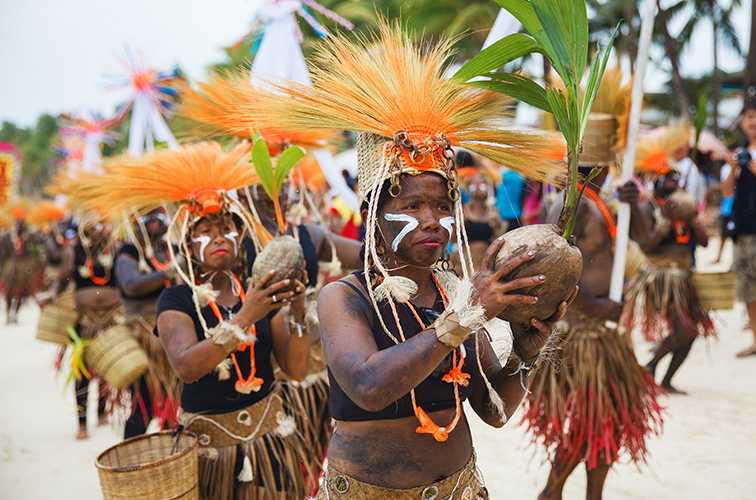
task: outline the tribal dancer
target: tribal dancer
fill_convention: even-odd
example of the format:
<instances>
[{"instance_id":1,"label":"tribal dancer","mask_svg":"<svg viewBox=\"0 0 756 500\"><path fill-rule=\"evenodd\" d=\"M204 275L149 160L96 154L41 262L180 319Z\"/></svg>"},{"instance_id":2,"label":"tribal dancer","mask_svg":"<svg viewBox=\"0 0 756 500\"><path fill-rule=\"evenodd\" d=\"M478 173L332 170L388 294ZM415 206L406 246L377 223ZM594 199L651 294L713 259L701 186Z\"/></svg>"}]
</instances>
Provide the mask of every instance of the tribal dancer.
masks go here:
<instances>
[{"instance_id":1,"label":"tribal dancer","mask_svg":"<svg viewBox=\"0 0 756 500\"><path fill-rule=\"evenodd\" d=\"M177 151L159 151L140 160L126 161L108 170L114 179L109 188L115 208L145 212L167 203L178 205L169 228L170 244L179 248L186 261L186 270L173 266L184 284L164 290L157 303L157 333L173 368L183 383L178 423L200 438L200 498L205 499L304 498L303 466L307 454L292 417L285 413L282 397L274 377L272 359L294 380L301 380L307 372L307 355L310 347L304 315L304 285L289 279L273 282L273 271L245 291L245 261L240 240L254 227L245 208L231 196L232 191L257 182L246 158L249 147L243 144L224 154L215 142L185 146Z\"/></svg>"},{"instance_id":2,"label":"tribal dancer","mask_svg":"<svg viewBox=\"0 0 756 500\"><path fill-rule=\"evenodd\" d=\"M43 285L46 260L45 246L40 234L31 231L27 221L27 210L19 204L11 209L14 225L0 243L4 261L0 283L4 285L6 318L6 324L13 324L18 323L18 314L21 307L27 299L42 289Z\"/></svg>"},{"instance_id":3,"label":"tribal dancer","mask_svg":"<svg viewBox=\"0 0 756 500\"><path fill-rule=\"evenodd\" d=\"M157 209L142 217L137 216L134 222L137 232L132 239L134 243L124 243L117 253L115 271L126 318L126 323L131 329L150 360L149 372L140 378L132 390L131 413L125 424L124 435L125 439L145 433L148 425L154 416L159 418L161 427L175 427L175 397L178 383L158 339L153 334L156 323L156 306L159 295L167 287L172 285L175 273L164 236L169 223L163 209Z\"/></svg>"},{"instance_id":4,"label":"tribal dancer","mask_svg":"<svg viewBox=\"0 0 756 500\"><path fill-rule=\"evenodd\" d=\"M630 332L636 324L640 326L649 340L660 341L647 367L654 376L658 363L670 353L672 358L668 369L662 380L661 387L670 394L686 394L672 385L672 378L687 357L696 338L700 335L707 337L714 334L714 326L707 311L701 305L691 279L692 257L689 246L692 236L702 247L707 245L708 237L695 207L684 207L671 196L679 189L679 173L673 170L658 178L654 184L654 200L644 204L642 214L649 222L649 235L642 249L647 255L651 265L639 273L631 282L626 293L626 305L623 315L623 322Z\"/></svg>"},{"instance_id":5,"label":"tribal dancer","mask_svg":"<svg viewBox=\"0 0 756 500\"><path fill-rule=\"evenodd\" d=\"M477 471L470 432L461 404L466 399L487 423L500 427L519 404L528 366L516 359L534 360L550 334L550 326L534 320L531 331L515 332L516 356L508 357L513 335L506 322L494 319L503 309L537 301L536 297L515 294L517 290L543 282L539 276L501 283L503 276L532 257L524 253L493 271L493 260L503 240L489 247L482 272L472 275L452 146L462 146L526 170L528 165L552 166L539 162L539 137L501 129L501 98L442 78L450 47L448 41L424 50L399 30L382 23L379 41L330 39L315 58L318 64L312 71L314 87L282 87L283 95L269 97L263 116L291 128L331 127L358 131L359 183L365 206L362 215L367 227L362 271L323 288L318 301L321 335L331 385L330 408L337 427L329 446L326 476L317 498L327 499L487 498L487 492ZM460 246L464 280L439 267L444 249L454 234ZM507 343L502 367L485 330ZM563 315L566 303L554 315Z\"/></svg>"},{"instance_id":6,"label":"tribal dancer","mask_svg":"<svg viewBox=\"0 0 756 500\"><path fill-rule=\"evenodd\" d=\"M113 250L111 240L111 229L109 224L91 213L88 218L80 222L77 241L64 249L63 259L58 280L53 287L52 301L66 289L72 279L74 284L76 309L80 313L76 330L79 337L84 340L92 340L100 333L114 325L121 308L117 284L113 269ZM79 428L76 439L84 439L88 438L87 425L87 404L90 378L83 376L75 381L75 392L77 407ZM106 408L109 392L101 378L98 389L98 425L106 424Z\"/></svg>"},{"instance_id":7,"label":"tribal dancer","mask_svg":"<svg viewBox=\"0 0 756 500\"><path fill-rule=\"evenodd\" d=\"M659 432L662 419L656 398L658 389L651 376L637 361L627 337L616 329L623 306L609 298L614 246L617 229L614 217L600 193L611 166L624 146L623 124L626 115L630 84L622 88L618 70L610 70L605 75L593 110L605 112L590 114L581 155L581 172L584 176L583 193L578 209L574 237L583 257L584 264L577 297L560 326L563 345L559 362L543 365L533 376L524 421L536 442L541 442L548 452L551 468L547 483L540 495L540 499L561 499L565 482L580 463L584 462L587 474L586 499L601 499L608 471L624 452L637 464L646 460L646 437ZM638 204L639 188L631 181L619 188L619 200L631 204L632 237L640 238L647 232ZM556 223L564 203L564 197L560 196L548 210L547 219Z\"/></svg>"}]
</instances>

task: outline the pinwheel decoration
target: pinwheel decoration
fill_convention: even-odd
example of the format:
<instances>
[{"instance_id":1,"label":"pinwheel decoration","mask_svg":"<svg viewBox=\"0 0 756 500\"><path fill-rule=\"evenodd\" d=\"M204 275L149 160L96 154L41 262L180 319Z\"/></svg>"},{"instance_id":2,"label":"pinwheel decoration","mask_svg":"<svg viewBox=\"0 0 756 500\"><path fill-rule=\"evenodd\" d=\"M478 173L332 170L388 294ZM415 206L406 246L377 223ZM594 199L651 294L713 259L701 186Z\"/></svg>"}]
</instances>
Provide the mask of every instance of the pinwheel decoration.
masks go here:
<instances>
[{"instance_id":1,"label":"pinwheel decoration","mask_svg":"<svg viewBox=\"0 0 756 500\"><path fill-rule=\"evenodd\" d=\"M102 162L101 147L103 143L110 143L116 139L118 134L109 130L123 120L125 113L119 113L108 119L94 113L78 115L63 115L63 122L60 133L65 142L71 142L65 139L71 139L83 142L83 151L67 151L66 156L70 158L74 154L80 157L82 169L87 172L95 172L99 170Z\"/></svg>"},{"instance_id":2,"label":"pinwheel decoration","mask_svg":"<svg viewBox=\"0 0 756 500\"><path fill-rule=\"evenodd\" d=\"M131 114L131 121L129 131L129 144L128 149L131 155L139 157L146 151L152 151L156 140L168 144L172 149L179 146L165 120L171 113L176 94L176 90L169 84L179 76L177 68L167 71L158 71L148 67L127 48L124 64L127 70L127 74L108 78L108 85L114 87L128 87L131 93L126 103L120 107L117 115L126 115L130 110Z\"/></svg>"}]
</instances>

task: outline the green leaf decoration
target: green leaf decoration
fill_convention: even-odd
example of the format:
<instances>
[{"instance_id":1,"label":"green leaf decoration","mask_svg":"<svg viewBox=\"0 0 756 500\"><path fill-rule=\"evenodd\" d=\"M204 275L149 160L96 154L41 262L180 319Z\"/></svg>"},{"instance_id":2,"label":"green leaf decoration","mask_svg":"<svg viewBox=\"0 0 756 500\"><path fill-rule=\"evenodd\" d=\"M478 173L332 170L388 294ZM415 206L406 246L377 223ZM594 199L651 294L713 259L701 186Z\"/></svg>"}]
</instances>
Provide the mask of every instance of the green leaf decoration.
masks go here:
<instances>
[{"instance_id":1,"label":"green leaf decoration","mask_svg":"<svg viewBox=\"0 0 756 500\"><path fill-rule=\"evenodd\" d=\"M481 75L487 74L505 65L510 62L526 55L540 50L540 46L536 40L531 36L525 33L514 33L503 38L480 52L461 67L454 75L453 79L464 82Z\"/></svg>"},{"instance_id":2,"label":"green leaf decoration","mask_svg":"<svg viewBox=\"0 0 756 500\"><path fill-rule=\"evenodd\" d=\"M303 158L305 153L301 148L294 146L290 146L278 157L275 169L275 191L278 193L293 167Z\"/></svg>"},{"instance_id":3,"label":"green leaf decoration","mask_svg":"<svg viewBox=\"0 0 756 500\"><path fill-rule=\"evenodd\" d=\"M699 143L701 134L705 126L708 117L707 108L707 99L706 94L702 92L698 97L696 107L694 118L695 138L695 148L697 148Z\"/></svg>"},{"instance_id":4,"label":"green leaf decoration","mask_svg":"<svg viewBox=\"0 0 756 500\"><path fill-rule=\"evenodd\" d=\"M277 194L274 189L275 185L275 179L273 170L273 166L266 141L259 137L255 139L252 150L252 162L261 184L268 195L272 199L277 199Z\"/></svg>"},{"instance_id":5,"label":"green leaf decoration","mask_svg":"<svg viewBox=\"0 0 756 500\"><path fill-rule=\"evenodd\" d=\"M604 75L613 43L619 32L620 23L615 28L608 43L594 59L591 66L583 97L583 101L581 106L580 127L579 138L582 139L591 109L597 95L602 80Z\"/></svg>"},{"instance_id":6,"label":"green leaf decoration","mask_svg":"<svg viewBox=\"0 0 756 500\"><path fill-rule=\"evenodd\" d=\"M546 97L546 90L537 83L530 79L519 74L511 73L496 73L489 75L491 80L485 80L470 82L470 85L490 90L508 95L513 98L519 100L544 111L551 113L552 109Z\"/></svg>"}]
</instances>

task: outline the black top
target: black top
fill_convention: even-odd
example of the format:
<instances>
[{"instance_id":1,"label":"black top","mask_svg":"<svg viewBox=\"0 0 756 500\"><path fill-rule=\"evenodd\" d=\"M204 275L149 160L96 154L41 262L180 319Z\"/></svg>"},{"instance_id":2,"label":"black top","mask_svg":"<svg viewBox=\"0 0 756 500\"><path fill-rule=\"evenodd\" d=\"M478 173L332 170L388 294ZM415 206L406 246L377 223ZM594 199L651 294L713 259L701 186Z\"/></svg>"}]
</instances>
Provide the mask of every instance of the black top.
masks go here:
<instances>
[{"instance_id":1,"label":"black top","mask_svg":"<svg viewBox=\"0 0 756 500\"><path fill-rule=\"evenodd\" d=\"M488 243L492 241L494 234L493 228L489 223L467 220L465 220L465 229L469 242L473 242L482 241Z\"/></svg>"},{"instance_id":2,"label":"black top","mask_svg":"<svg viewBox=\"0 0 756 500\"><path fill-rule=\"evenodd\" d=\"M117 287L117 281L112 268L107 270L99 262L97 258L93 255L92 262L92 268L95 276L108 279L103 285L97 285L92 281L91 276L86 278L81 275L80 269L86 266L87 256L81 243L77 242L74 248L74 263L73 276L76 290L80 290L85 288L98 286Z\"/></svg>"},{"instance_id":3,"label":"black top","mask_svg":"<svg viewBox=\"0 0 756 500\"><path fill-rule=\"evenodd\" d=\"M140 295L131 295L127 293L119 283L119 289L123 297L128 299L145 300L153 300L158 298L165 287L161 287L147 294L139 296ZM126 255L131 257L138 262L140 258L139 252L136 246L131 243L126 243L121 246L116 255L116 262L121 255ZM147 261L147 264L154 273L158 271L151 262Z\"/></svg>"},{"instance_id":4,"label":"black top","mask_svg":"<svg viewBox=\"0 0 756 500\"><path fill-rule=\"evenodd\" d=\"M264 384L258 392L243 394L235 391L235 384L238 378L235 368L230 366L230 379L220 381L215 370L192 383L183 384L181 397L181 406L184 410L194 413L225 413L238 410L253 404L265 398L273 390L274 378L271 359L272 349L272 340L270 319L266 318L256 323L257 340L254 346L256 369L256 377L264 379ZM172 310L183 312L191 317L194 323L195 333L198 341L203 341L205 337L193 302L191 289L186 285L178 285L164 290L160 296L157 306L157 314ZM243 376L248 378L250 370L250 349L240 352L236 350L235 355ZM201 311L209 329L217 326L219 322L209 306L205 306ZM236 314L242 306L240 301L230 312ZM228 320L229 312L220 307L223 316Z\"/></svg>"},{"instance_id":5,"label":"black top","mask_svg":"<svg viewBox=\"0 0 756 500\"><path fill-rule=\"evenodd\" d=\"M377 412L369 412L358 406L342 389L329 368L330 393L329 397L330 411L333 418L344 421L363 421L397 419L414 415L410 394L407 394L387 407ZM454 389L452 384L442 381L442 376L452 368L452 354L450 353L436 368L433 373L415 388L417 404L428 413L455 407ZM382 328L365 290L357 287L345 280L340 280L351 288L353 293L361 299L364 313L373 333L374 338L379 350L384 350L395 345L392 339L388 337ZM420 333L421 329L408 306L404 304L397 304L398 314L406 340ZM439 294L432 309L416 307L418 313L426 324L430 325L445 308L442 299ZM474 376L477 371L477 364L473 361L475 354L475 343L473 338L464 343L467 356L464 370ZM399 335L388 302L384 301L379 308L390 332L398 339ZM460 386L460 396L463 402L469 395L472 388ZM364 284L364 272L353 273Z\"/></svg>"},{"instance_id":6,"label":"black top","mask_svg":"<svg viewBox=\"0 0 756 500\"><path fill-rule=\"evenodd\" d=\"M304 226L297 226L299 243L303 251L306 267L308 282L307 286L316 286L318 280L319 264L317 252L310 234ZM251 277L252 271L252 267L256 258L256 252L252 238L246 237L241 241L246 253L247 263L246 275Z\"/></svg>"},{"instance_id":7,"label":"black top","mask_svg":"<svg viewBox=\"0 0 756 500\"><path fill-rule=\"evenodd\" d=\"M749 168L742 168L736 183L734 204L733 205L733 218L735 222L735 239L739 235L752 235L756 234L756 178Z\"/></svg>"}]
</instances>

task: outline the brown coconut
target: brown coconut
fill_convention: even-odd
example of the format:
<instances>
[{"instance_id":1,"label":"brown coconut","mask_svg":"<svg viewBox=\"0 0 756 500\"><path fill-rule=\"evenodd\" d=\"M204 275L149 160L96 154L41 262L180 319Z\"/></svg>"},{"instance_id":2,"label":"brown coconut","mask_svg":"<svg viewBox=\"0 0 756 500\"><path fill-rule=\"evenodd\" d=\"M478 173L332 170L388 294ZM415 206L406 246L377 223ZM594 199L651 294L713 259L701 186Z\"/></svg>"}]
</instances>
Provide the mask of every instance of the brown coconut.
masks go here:
<instances>
[{"instance_id":1,"label":"brown coconut","mask_svg":"<svg viewBox=\"0 0 756 500\"><path fill-rule=\"evenodd\" d=\"M694 198L686 190L678 189L667 198L667 202L669 205L669 213L672 219L686 221L693 219L698 213L697 204Z\"/></svg>"},{"instance_id":2,"label":"brown coconut","mask_svg":"<svg viewBox=\"0 0 756 500\"><path fill-rule=\"evenodd\" d=\"M298 280L304 282L305 260L301 246L297 240L290 236L278 236L270 241L256 257L252 267L252 277L253 283L257 283L271 271L275 271L275 275L270 282L271 284L285 279Z\"/></svg>"},{"instance_id":3,"label":"brown coconut","mask_svg":"<svg viewBox=\"0 0 756 500\"><path fill-rule=\"evenodd\" d=\"M582 272L582 256L580 250L562 237L556 225L547 224L525 226L506 233L505 241L496 258L496 269L512 257L531 250L535 251L535 257L503 278L508 281L520 278L541 275L545 275L545 282L541 285L515 291L512 293L538 296L538 303L531 305L520 305L509 307L498 316L502 319L517 324L528 325L532 318L546 320L556 313L560 304L570 296L578 282Z\"/></svg>"}]
</instances>

